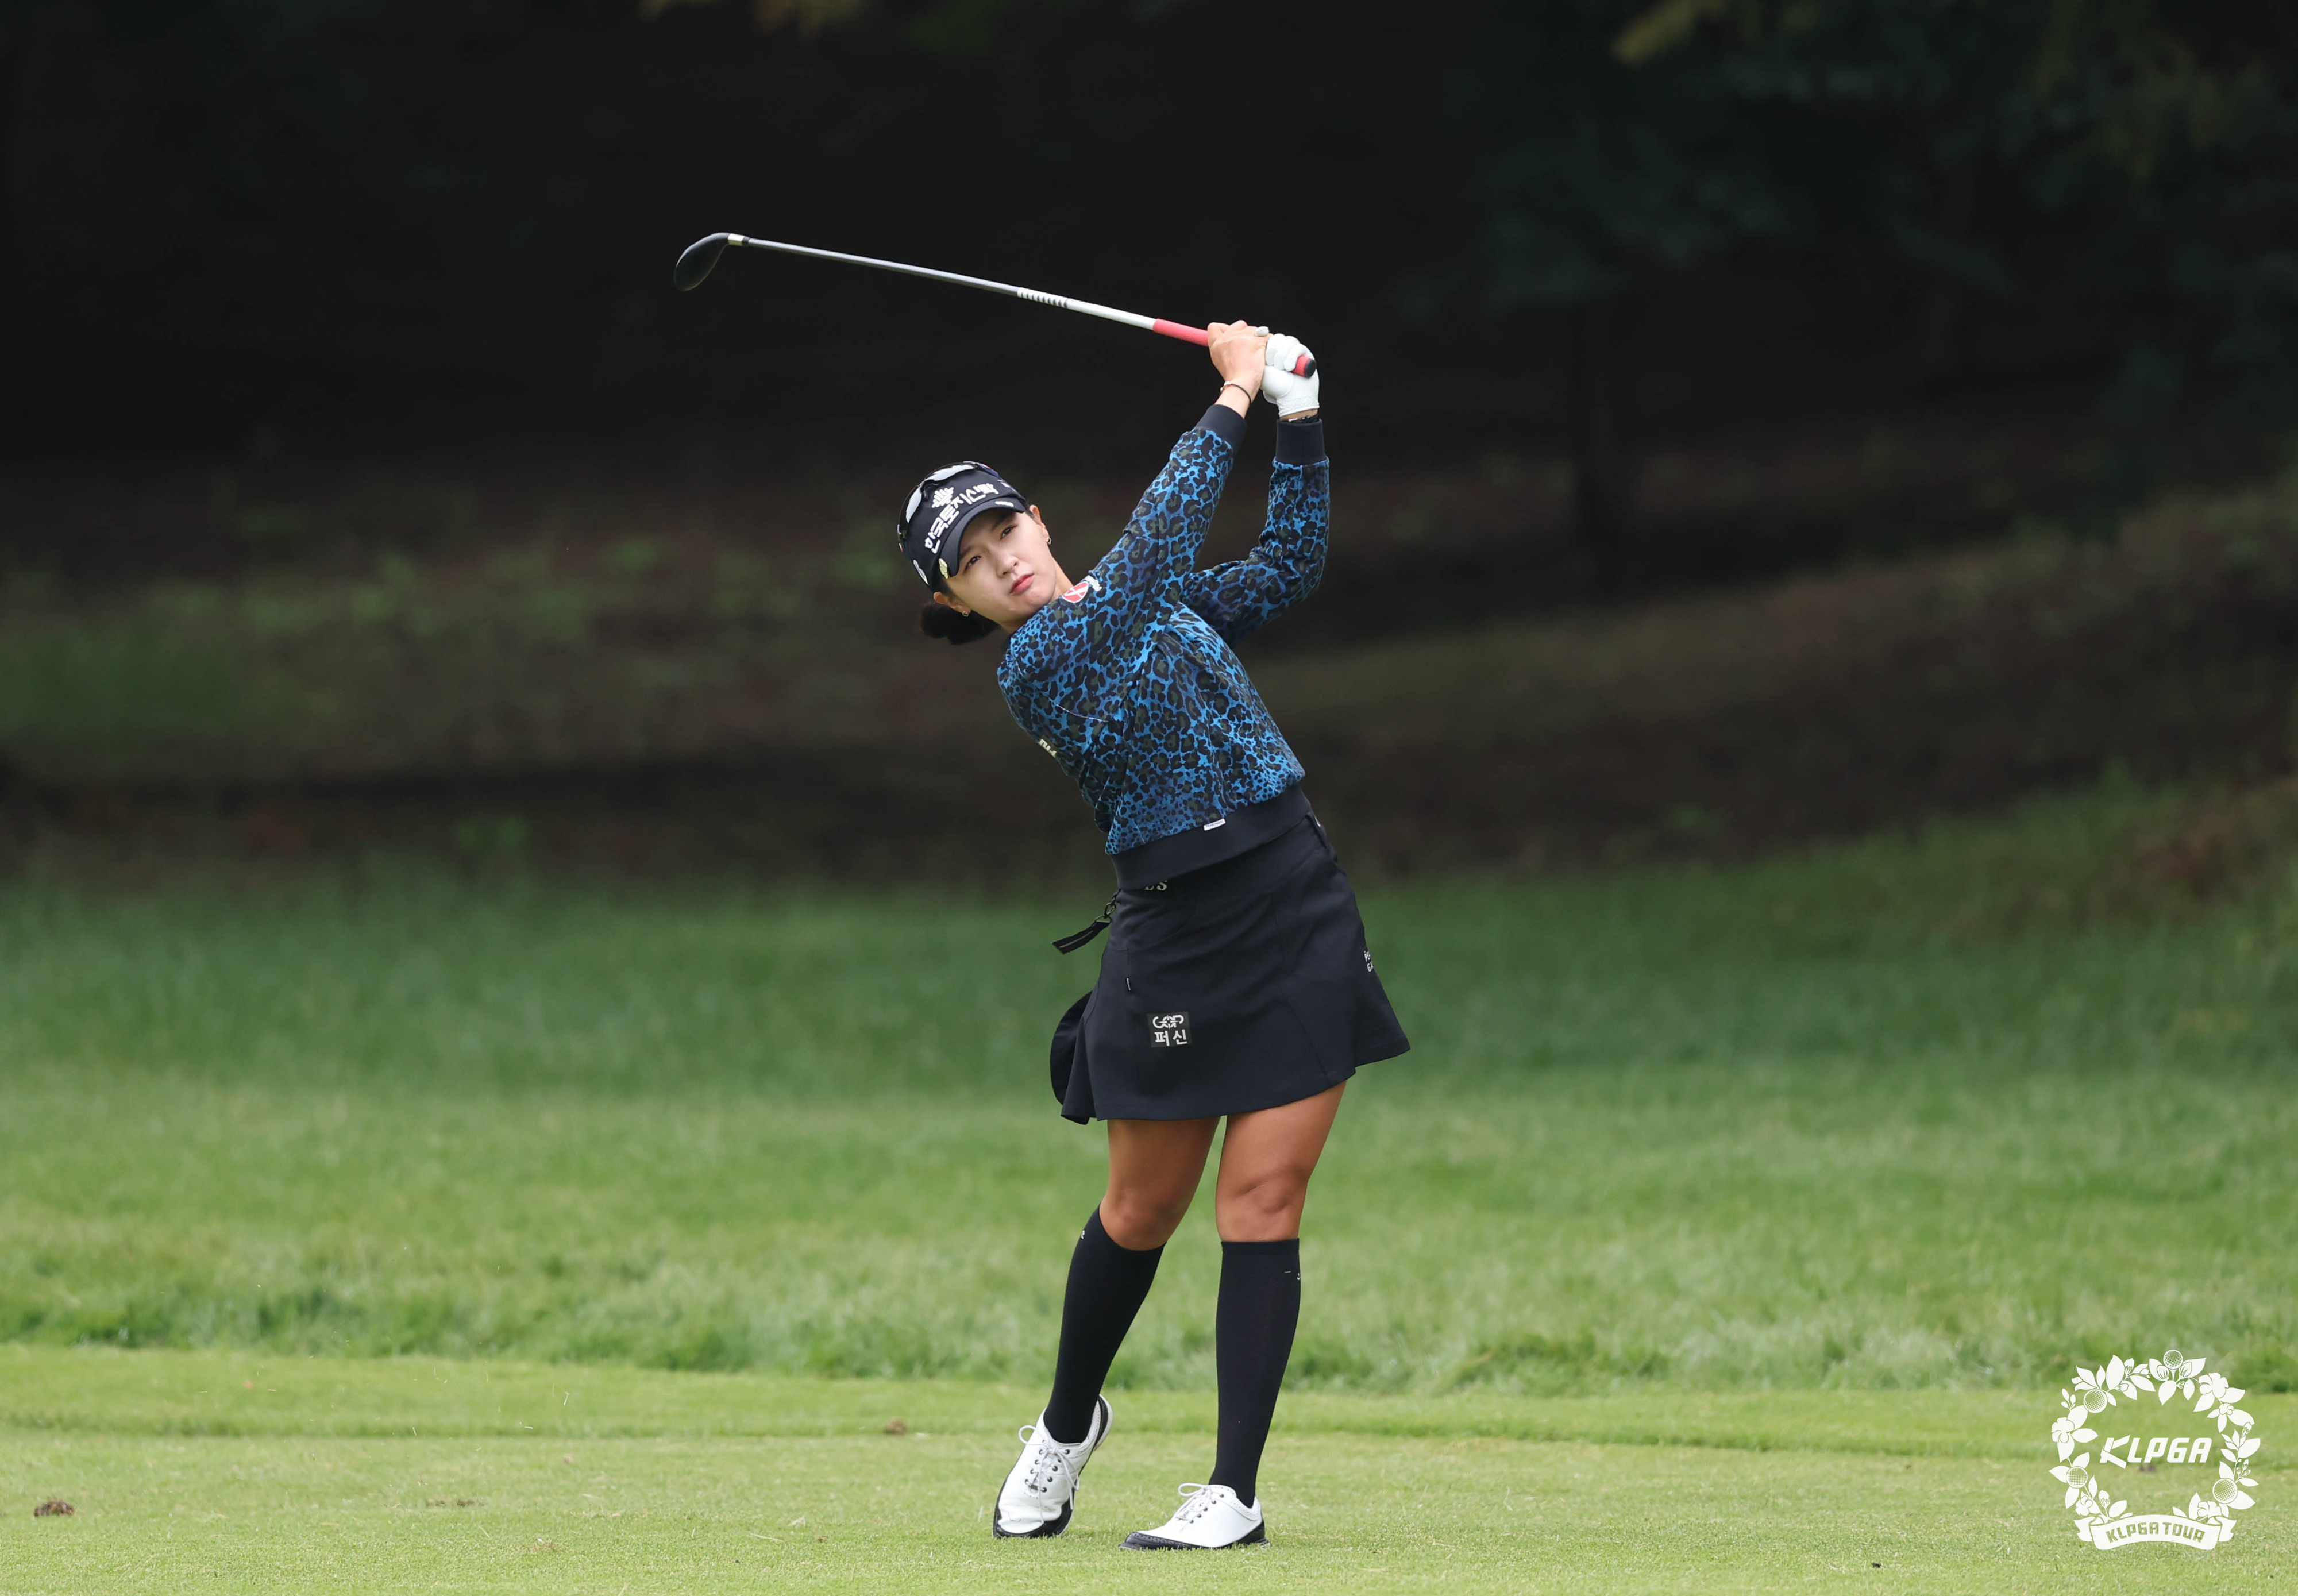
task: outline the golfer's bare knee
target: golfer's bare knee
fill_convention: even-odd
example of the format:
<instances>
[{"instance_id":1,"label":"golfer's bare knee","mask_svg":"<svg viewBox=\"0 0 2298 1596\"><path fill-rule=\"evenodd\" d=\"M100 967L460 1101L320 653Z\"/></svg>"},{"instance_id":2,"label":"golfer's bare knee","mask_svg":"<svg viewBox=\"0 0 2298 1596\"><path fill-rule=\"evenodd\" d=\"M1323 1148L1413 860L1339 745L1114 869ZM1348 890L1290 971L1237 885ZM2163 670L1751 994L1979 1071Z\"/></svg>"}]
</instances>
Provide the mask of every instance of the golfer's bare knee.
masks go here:
<instances>
[{"instance_id":1,"label":"golfer's bare knee","mask_svg":"<svg viewBox=\"0 0 2298 1596\"><path fill-rule=\"evenodd\" d=\"M1104 1229L1119 1246L1138 1251L1161 1246L1175 1232L1188 1211L1194 1189L1160 1189L1112 1186L1101 1203L1100 1212Z\"/></svg>"},{"instance_id":2,"label":"golfer's bare knee","mask_svg":"<svg viewBox=\"0 0 2298 1596\"><path fill-rule=\"evenodd\" d=\"M1285 1170L1241 1180L1217 1191L1216 1225L1223 1241L1284 1240L1298 1236L1308 1178L1300 1171Z\"/></svg>"}]
</instances>

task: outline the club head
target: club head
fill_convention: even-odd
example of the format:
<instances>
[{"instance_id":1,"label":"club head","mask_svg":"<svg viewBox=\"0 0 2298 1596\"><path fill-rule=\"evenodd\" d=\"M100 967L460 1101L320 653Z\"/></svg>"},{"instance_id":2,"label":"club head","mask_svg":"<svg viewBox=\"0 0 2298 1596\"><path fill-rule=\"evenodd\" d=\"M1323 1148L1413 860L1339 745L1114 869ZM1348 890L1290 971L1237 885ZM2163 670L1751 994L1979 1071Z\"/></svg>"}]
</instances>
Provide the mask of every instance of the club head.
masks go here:
<instances>
[{"instance_id":1,"label":"club head","mask_svg":"<svg viewBox=\"0 0 2298 1596\"><path fill-rule=\"evenodd\" d=\"M674 269L674 284L680 291L690 291L700 284L710 273L728 244L731 236L723 231L706 236L688 247L679 258Z\"/></svg>"}]
</instances>

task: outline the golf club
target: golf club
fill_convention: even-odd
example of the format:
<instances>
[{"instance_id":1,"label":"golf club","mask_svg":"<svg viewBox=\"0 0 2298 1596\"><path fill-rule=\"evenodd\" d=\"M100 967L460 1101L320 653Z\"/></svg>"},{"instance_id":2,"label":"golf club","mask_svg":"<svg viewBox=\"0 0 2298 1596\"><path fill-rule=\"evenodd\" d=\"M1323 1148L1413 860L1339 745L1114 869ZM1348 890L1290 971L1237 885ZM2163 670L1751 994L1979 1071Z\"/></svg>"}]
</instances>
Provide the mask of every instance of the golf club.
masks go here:
<instances>
[{"instance_id":1,"label":"golf club","mask_svg":"<svg viewBox=\"0 0 2298 1596\"><path fill-rule=\"evenodd\" d=\"M730 246L761 249L856 265L984 290L1106 319L1203 346L1209 344L1209 335L1202 328L1011 285L930 269L727 233L715 233L698 240L682 253L674 269L674 285L682 291L691 291L707 277L726 248ZM1294 364L1294 375L1313 375L1316 363L1304 352Z\"/></svg>"}]
</instances>

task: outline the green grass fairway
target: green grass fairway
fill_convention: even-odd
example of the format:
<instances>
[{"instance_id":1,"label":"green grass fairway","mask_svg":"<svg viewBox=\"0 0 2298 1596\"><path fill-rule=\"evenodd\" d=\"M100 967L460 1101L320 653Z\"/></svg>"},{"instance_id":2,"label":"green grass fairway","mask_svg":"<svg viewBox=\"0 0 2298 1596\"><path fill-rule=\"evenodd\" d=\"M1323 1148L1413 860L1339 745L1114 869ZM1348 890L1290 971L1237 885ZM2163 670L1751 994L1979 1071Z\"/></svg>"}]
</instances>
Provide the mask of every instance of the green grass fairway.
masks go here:
<instances>
[{"instance_id":1,"label":"green grass fairway","mask_svg":"<svg viewBox=\"0 0 2298 1596\"><path fill-rule=\"evenodd\" d=\"M2034 1393L1649 1393L1595 1398L1289 1396L1269 1455L1272 1546L1215 1558L1148 1558L1115 1549L1123 1534L1163 1517L1174 1483L1203 1468L1211 1403L1190 1393L1122 1394L1112 1443L1092 1465L1073 1531L1055 1543L996 1543L987 1534L985 1505L1013 1451L1006 1426L1035 1393L949 1381L818 1380L417 1360L386 1361L0 1349L0 1592L118 1591L861 1589L912 1592L1177 1590L1756 1591L1847 1585L1889 1591L2282 1591L2298 1528L2297 1470L2268 1470L2235 1542L2207 1555L2153 1546L2100 1553L2072 1540L2046 1474L2051 1396ZM2261 1435L2298 1424L2298 1398L2254 1403ZM33 1519L22 1506L54 1494L73 1501L73 1517Z\"/></svg>"},{"instance_id":2,"label":"green grass fairway","mask_svg":"<svg viewBox=\"0 0 2298 1596\"><path fill-rule=\"evenodd\" d=\"M1058 1120L1045 1083L1046 1035L1091 967L1046 948L1082 908L381 882L260 895L174 891L128 899L18 887L0 901L0 1340L377 1354L435 1353L837 1375L1035 1380L1049 1364L1066 1250L1100 1190L1100 1136ZM1417 1047L1355 1083L1310 1206L1300 1387L1392 1391L2055 1385L2074 1360L2181 1345L2261 1390L2298 1379L2297 897L2167 922L2053 919L2120 823L2103 799L2043 806L2011 820L1759 867L1524 885L1425 885L1368 894L1372 943ZM1184 1228L1114 1378L1124 1387L1205 1388L1217 1252L1203 1211Z\"/></svg>"},{"instance_id":3,"label":"green grass fairway","mask_svg":"<svg viewBox=\"0 0 2298 1596\"><path fill-rule=\"evenodd\" d=\"M1043 1076L1046 1034L1091 971L1046 948L1090 906L376 879L122 897L17 883L0 905L0 1590L519 1588L615 1591L814 1584L893 1590L1178 1588L1757 1589L1854 1577L1914 1590L2155 1589L2165 1577L2243 1588L2291 1565L2288 1392L2298 1380L2298 887L2266 888L2231 906L2134 916L2115 872L2145 800L2107 794L1765 866L1524 884L1427 883L1367 894L1372 943L1417 1047L1353 1085L1308 1214L1304 1321L1265 1484L1283 1542L1236 1571L1118 1559L1109 1547L1208 1467L1215 1248L1203 1211L1185 1225L1112 1382L1126 1444L1097 1461L1080 1533L1056 1547L993 1546L980 1517L1050 1366L1066 1251L1101 1186L1100 1138L1055 1117ZM2269 1478L2224 1553L2090 1550L2061 1523L2043 1438L2072 1364L2177 1344L2252 1390ZM1369 1528L1363 1503L1411 1503L1409 1527ZM27 1516L48 1493L79 1503L71 1519Z\"/></svg>"}]
</instances>

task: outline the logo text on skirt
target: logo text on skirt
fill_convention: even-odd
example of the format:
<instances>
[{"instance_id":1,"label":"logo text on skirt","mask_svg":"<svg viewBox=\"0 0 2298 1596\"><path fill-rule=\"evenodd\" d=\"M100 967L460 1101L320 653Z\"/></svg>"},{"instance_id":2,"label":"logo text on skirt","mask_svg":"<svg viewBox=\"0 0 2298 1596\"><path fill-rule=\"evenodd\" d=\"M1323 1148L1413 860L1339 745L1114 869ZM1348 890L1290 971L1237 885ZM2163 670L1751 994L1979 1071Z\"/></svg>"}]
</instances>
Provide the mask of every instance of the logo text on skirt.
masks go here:
<instances>
[{"instance_id":1,"label":"logo text on skirt","mask_svg":"<svg viewBox=\"0 0 2298 1596\"><path fill-rule=\"evenodd\" d=\"M1161 1046L1186 1046L1189 1041L1189 1017L1185 1011L1149 1016L1153 1044Z\"/></svg>"}]
</instances>

